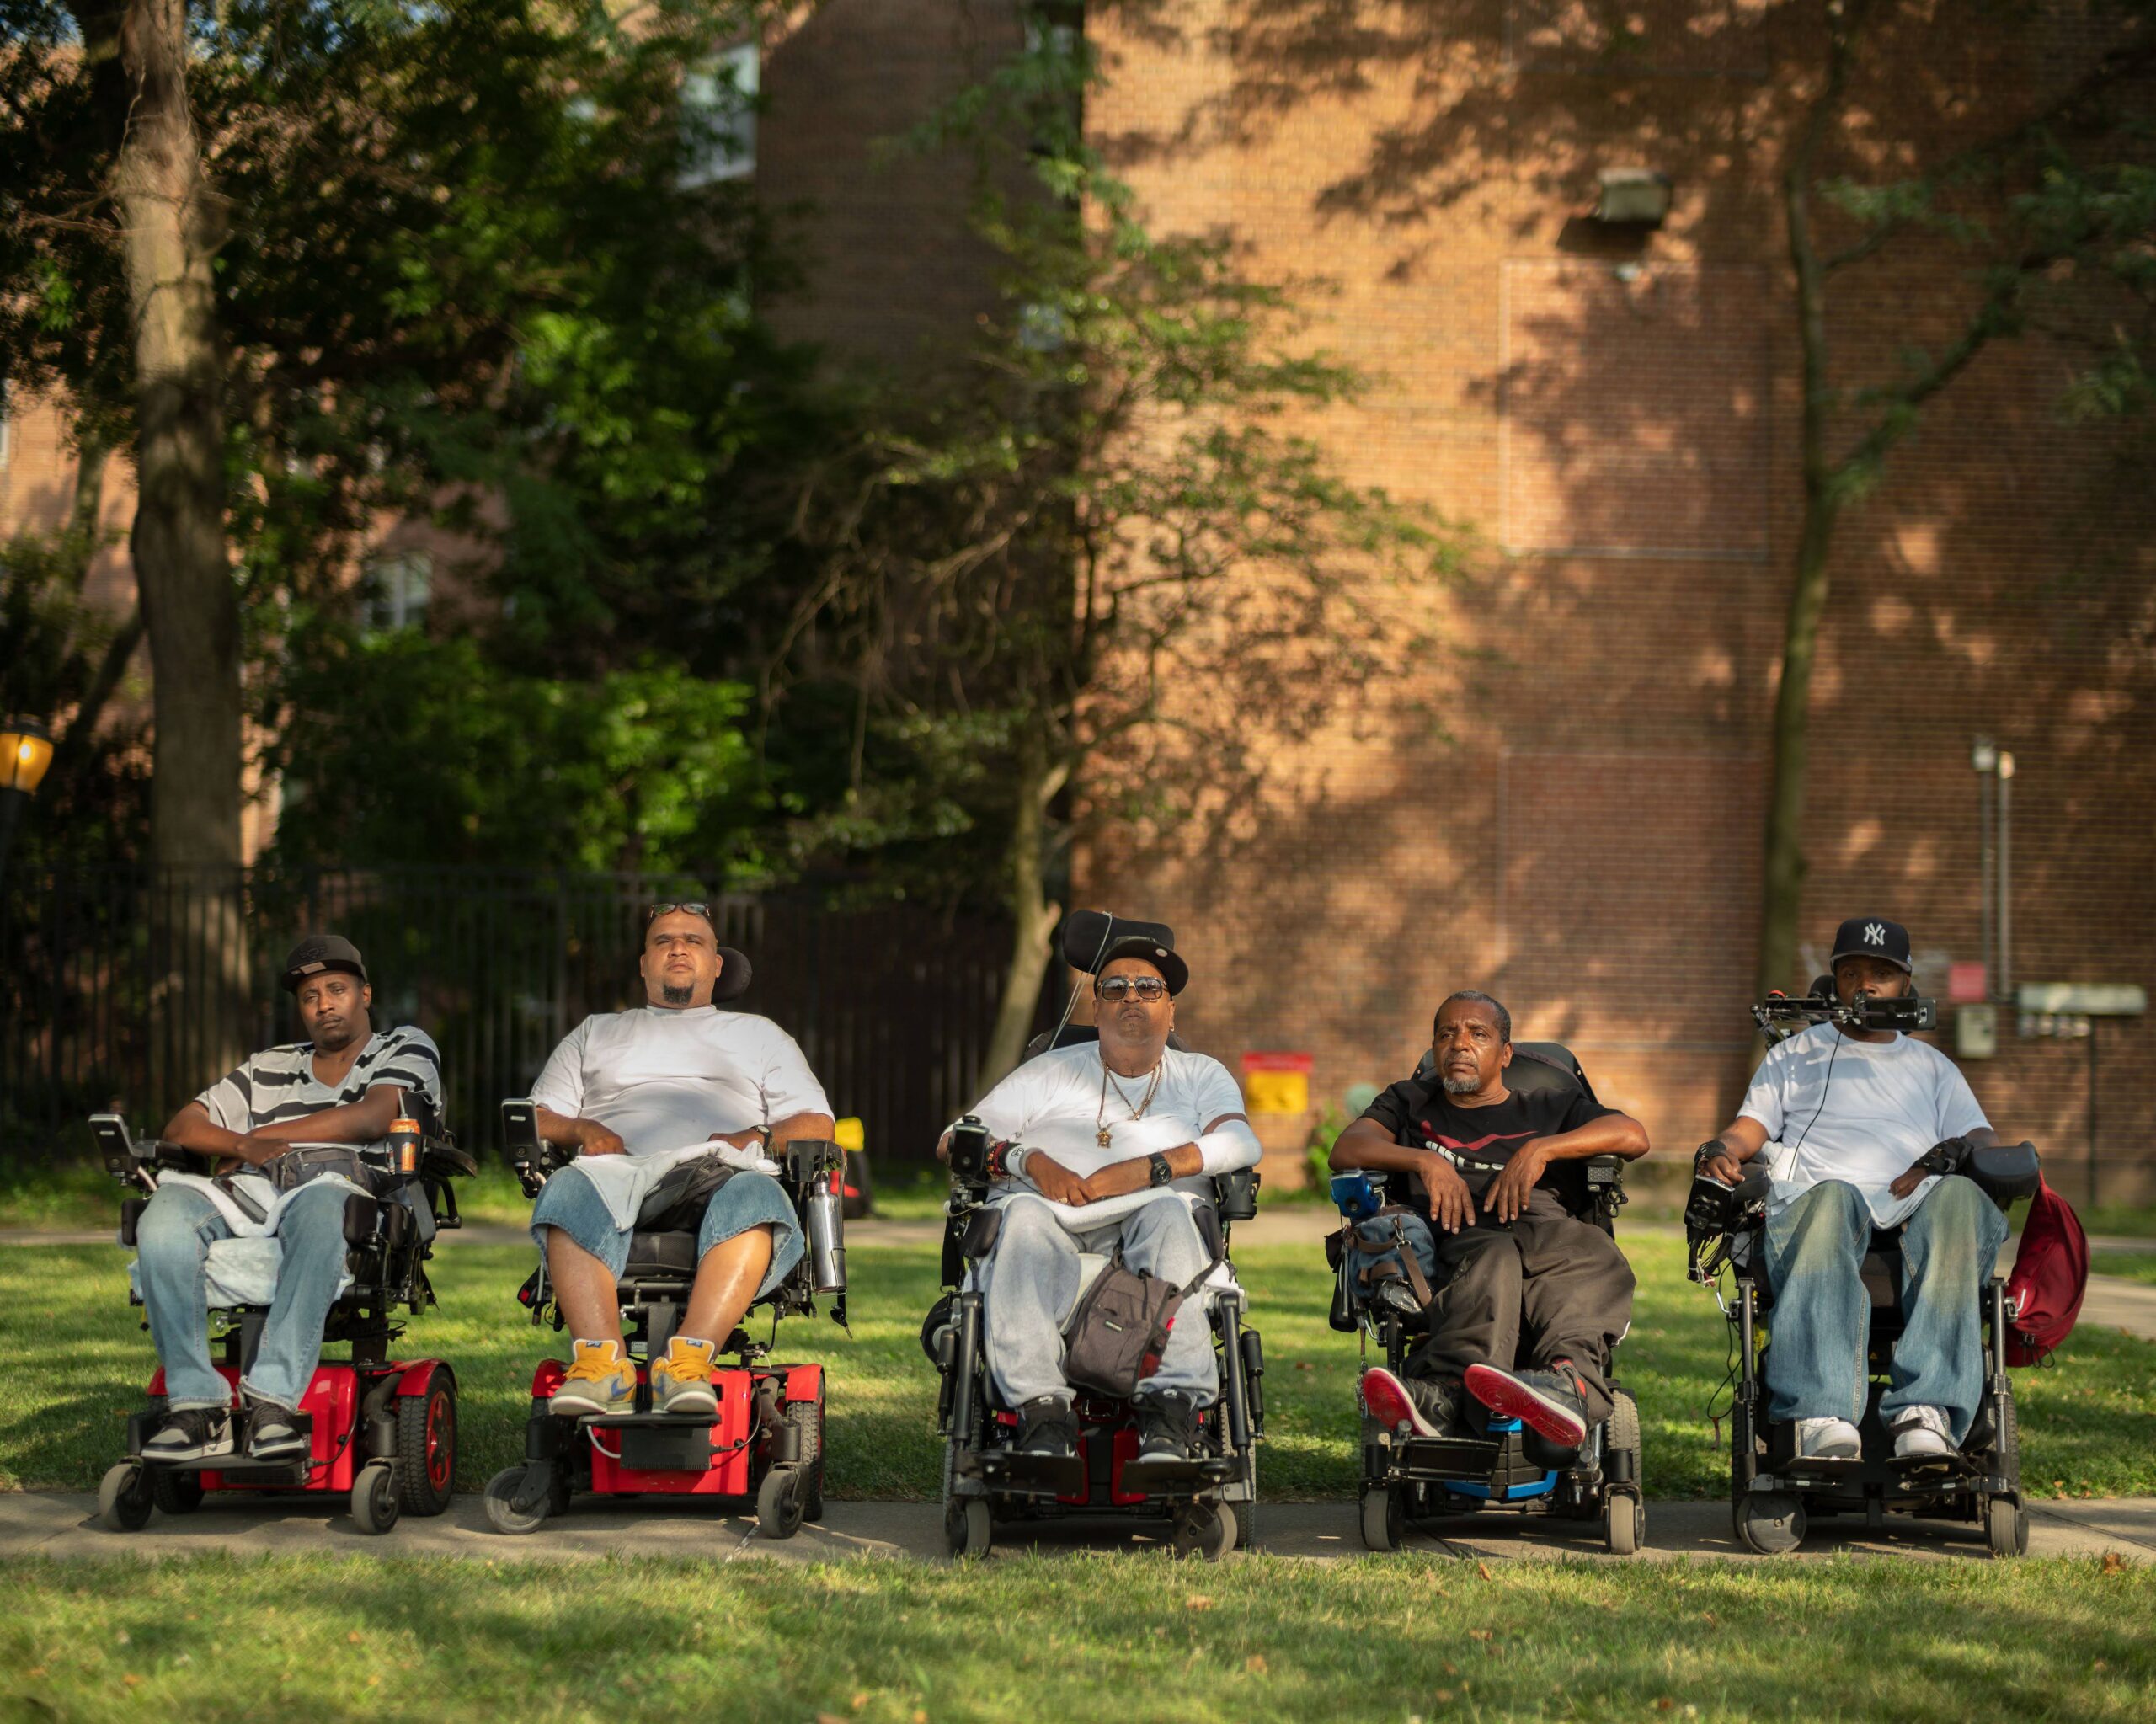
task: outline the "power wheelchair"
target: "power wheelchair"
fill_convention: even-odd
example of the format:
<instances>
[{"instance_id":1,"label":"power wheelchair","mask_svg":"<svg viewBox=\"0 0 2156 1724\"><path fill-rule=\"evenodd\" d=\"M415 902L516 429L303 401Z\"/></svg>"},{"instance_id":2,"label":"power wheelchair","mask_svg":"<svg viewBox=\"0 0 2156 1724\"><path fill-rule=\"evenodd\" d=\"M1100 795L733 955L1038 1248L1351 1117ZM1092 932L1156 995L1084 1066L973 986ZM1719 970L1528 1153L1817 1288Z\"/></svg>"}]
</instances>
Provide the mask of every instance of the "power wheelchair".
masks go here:
<instances>
[{"instance_id":1,"label":"power wheelchair","mask_svg":"<svg viewBox=\"0 0 2156 1724\"><path fill-rule=\"evenodd\" d=\"M990 1181L954 1133L942 1268L944 1292L923 1323L922 1345L940 1377L937 1418L946 1444L942 1496L947 1547L954 1558L986 1556L997 1520L1041 1522L1075 1516L1168 1521L1174 1551L1216 1560L1255 1542L1257 1445L1263 1436L1262 1349L1259 1333L1244 1325L1247 1298L1239 1284L1200 1289L1183 1307L1184 1321L1199 1305L1211 1328L1219 1392L1198 1419L1197 1454L1183 1463L1150 1462L1141 1473L1126 1472L1139 1446L1136 1410L1132 1401L1080 1390L1073 1399L1081 1431L1077 1455L1069 1460L1014 1454L1018 1417L997 1393L987 1359L985 1300L973 1270L994 1248L1001 1214L987 1204ZM1246 1169L1210 1179L1211 1199L1194 1202L1193 1216L1212 1257L1226 1264L1232 1222L1254 1218L1259 1175ZM1036 1038L1027 1056L1097 1038L1091 1027L1070 1026ZM1080 1299L1109 1260L1089 1253L1083 1257ZM1187 1052L1181 1038L1170 1035L1169 1046Z\"/></svg>"},{"instance_id":2,"label":"power wheelchair","mask_svg":"<svg viewBox=\"0 0 2156 1724\"><path fill-rule=\"evenodd\" d=\"M1610 1382L1614 1407L1609 1419L1591 1430L1573 1465L1551 1469L1529 1456L1529 1438L1519 1420L1488 1412L1482 1433L1423 1438L1405 1425L1394 1431L1363 1410L1361 1526L1364 1544L1373 1551L1397 1551L1409 1524L1496 1508L1601 1524L1606 1546L1614 1554L1633 1555L1644 1540L1641 1427L1636 1400L1616 1380L1614 1354ZM1374 1341L1389 1369L1400 1373L1415 1341L1430 1332L1430 1307L1417 1311L1358 1284L1353 1269L1352 1229L1385 1207L1388 1175L1367 1171L1335 1177L1331 1189L1347 1224L1327 1241L1337 1282L1329 1321L1336 1331L1359 1333L1365 1362ZM1568 1050L1556 1043L1518 1043L1505 1081L1513 1091L1566 1091L1597 1099L1583 1071ZM1622 1157L1602 1155L1585 1162L1588 1207L1578 1216L1614 1239L1614 1215L1625 1201ZM1403 1254L1410 1252L1401 1219L1394 1217L1394 1243ZM1415 1075L1429 1077L1435 1063L1426 1052ZM1530 1364L1524 1334L1515 1368Z\"/></svg>"},{"instance_id":3,"label":"power wheelchair","mask_svg":"<svg viewBox=\"0 0 2156 1724\"><path fill-rule=\"evenodd\" d=\"M475 1163L433 1116L423 1110L413 1166L378 1166L376 1194L347 1197L344 1220L349 1284L330 1307L323 1345L350 1347L348 1359L318 1361L296 1421L311 1444L306 1460L253 1463L243 1453L182 1461L145 1460L142 1448L166 1419L163 1367L152 1375L147 1407L128 1417L125 1457L106 1471L99 1486L99 1521L111 1531L140 1530L154 1508L175 1515L199 1508L207 1492L348 1493L352 1519L364 1534L387 1533L403 1513L437 1516L450 1506L457 1450L457 1389L452 1369L439 1358L394 1359L388 1351L404 1329L391 1315L399 1305L414 1316L437 1302L425 1272L436 1231L462 1226L451 1180L476 1172ZM130 1247L161 1172L211 1173L211 1159L161 1140L133 1140L120 1115L98 1114L90 1121L111 1173L134 1193L120 1203L120 1241ZM218 1271L253 1240L213 1242L207 1256L211 1323L221 1326L222 1357L216 1367L237 1398L239 1380L253 1363L270 1307L219 1296Z\"/></svg>"},{"instance_id":4,"label":"power wheelchair","mask_svg":"<svg viewBox=\"0 0 2156 1724\"><path fill-rule=\"evenodd\" d=\"M1685 1214L1689 1278L1712 1290L1732 1328L1735 1354L1730 1423L1732 1531L1744 1549L1767 1556L1798 1549L1812 1519L1861 1513L1876 1529L1889 1513L1971 1522L1983 1528L1989 1553L2001 1558L2025 1554L2030 1523L2022 1485L2016 1410L2007 1369L2008 1318L2004 1276L1996 1269L1980 1294L1985 1384L1972 1426L1958 1451L1897 1460L1878 1410L1903 1324L1900 1230L1876 1230L1860 1268L1870 1308L1865 1361L1869 1387L1858 1459L1801 1457L1795 1425L1769 1419L1764 1370L1771 1347L1773 1290L1766 1280L1764 1233L1770 1178L1764 1154L1733 1188L1701 1174L1695 1178ZM1819 1022L1906 1031L1935 1025L1935 1003L1925 998L1838 1001L1831 977L1820 977L1804 999L1774 994L1753 1009L1755 1021L1770 1044ZM1979 1150L1962 1171L2003 1210L2039 1189L2039 1156L2031 1143Z\"/></svg>"},{"instance_id":5,"label":"power wheelchair","mask_svg":"<svg viewBox=\"0 0 2156 1724\"><path fill-rule=\"evenodd\" d=\"M690 1300L697 1269L697 1231L636 1230L617 1287L625 1338L638 1377L636 1412L571 1418L553 1413L550 1403L568 1367L558 1359L542 1360L533 1376L524 1464L499 1471L485 1486L484 1510L497 1532L525 1535L566 1510L575 1495L753 1499L759 1534L786 1540L824 1514L825 1380L821 1364L768 1363L772 1344L754 1340L739 1326L717 1351L738 1356L737 1364L713 1369L717 1415L652 1412L649 1361L665 1353ZM807 1240L798 1264L750 1309L771 1310L773 1342L781 1316L815 1314L818 1295L830 1295L832 1320L845 1326L846 1282L843 1236L844 1153L837 1143L797 1139L782 1148L780 1179ZM534 1104L520 1099L503 1103L507 1145L526 1195L534 1198L565 1160L537 1134ZM549 1321L558 1332L565 1321L549 1294L544 1256L519 1293L535 1326Z\"/></svg>"}]
</instances>

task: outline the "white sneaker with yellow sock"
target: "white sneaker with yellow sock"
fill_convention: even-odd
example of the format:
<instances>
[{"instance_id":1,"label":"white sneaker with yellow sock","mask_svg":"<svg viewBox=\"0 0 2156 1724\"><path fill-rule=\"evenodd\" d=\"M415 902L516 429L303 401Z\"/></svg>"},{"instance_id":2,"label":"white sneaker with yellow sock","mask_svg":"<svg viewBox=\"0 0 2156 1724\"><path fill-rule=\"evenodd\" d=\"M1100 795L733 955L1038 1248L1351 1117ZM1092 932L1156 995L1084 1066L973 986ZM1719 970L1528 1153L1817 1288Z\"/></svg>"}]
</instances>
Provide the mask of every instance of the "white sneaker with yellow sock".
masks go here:
<instances>
[{"instance_id":1,"label":"white sneaker with yellow sock","mask_svg":"<svg viewBox=\"0 0 2156 1724\"><path fill-rule=\"evenodd\" d=\"M716 1413L717 1398L712 1379L716 1348L712 1342L692 1340L678 1335L672 1338L667 1358L653 1362L650 1372L654 1411L664 1413Z\"/></svg>"}]
</instances>

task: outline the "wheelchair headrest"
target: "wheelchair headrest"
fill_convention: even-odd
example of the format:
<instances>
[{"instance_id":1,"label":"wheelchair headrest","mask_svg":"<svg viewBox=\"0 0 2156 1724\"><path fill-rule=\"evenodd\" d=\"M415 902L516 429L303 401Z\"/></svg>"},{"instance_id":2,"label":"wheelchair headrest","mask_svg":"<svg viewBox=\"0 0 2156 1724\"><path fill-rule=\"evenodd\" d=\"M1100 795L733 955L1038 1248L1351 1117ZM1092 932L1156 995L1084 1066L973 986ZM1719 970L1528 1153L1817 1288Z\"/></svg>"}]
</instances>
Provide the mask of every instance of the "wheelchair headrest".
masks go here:
<instances>
[{"instance_id":1,"label":"wheelchair headrest","mask_svg":"<svg viewBox=\"0 0 2156 1724\"><path fill-rule=\"evenodd\" d=\"M1598 1102L1578 1062L1564 1045L1552 1042L1513 1043L1514 1058L1503 1079L1508 1088L1518 1093L1550 1092L1582 1094L1591 1102ZM1414 1072L1416 1081L1427 1081L1436 1073L1434 1054L1426 1049Z\"/></svg>"},{"instance_id":2,"label":"wheelchair headrest","mask_svg":"<svg viewBox=\"0 0 2156 1724\"><path fill-rule=\"evenodd\" d=\"M1078 910L1065 918L1060 942L1063 958L1070 967L1091 974L1095 973L1104 950L1113 943L1127 939L1144 938L1173 951L1175 939L1173 930L1167 924L1139 921L1097 910Z\"/></svg>"}]
</instances>

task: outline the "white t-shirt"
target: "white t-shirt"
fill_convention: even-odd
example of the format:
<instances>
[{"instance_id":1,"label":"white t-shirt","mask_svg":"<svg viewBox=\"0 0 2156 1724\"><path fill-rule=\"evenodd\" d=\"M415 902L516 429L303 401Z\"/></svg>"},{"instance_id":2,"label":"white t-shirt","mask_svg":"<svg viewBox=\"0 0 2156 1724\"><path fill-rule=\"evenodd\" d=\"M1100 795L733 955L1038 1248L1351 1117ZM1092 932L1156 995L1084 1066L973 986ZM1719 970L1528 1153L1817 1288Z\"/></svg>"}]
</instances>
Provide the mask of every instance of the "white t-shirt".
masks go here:
<instances>
[{"instance_id":1,"label":"white t-shirt","mask_svg":"<svg viewBox=\"0 0 2156 1724\"><path fill-rule=\"evenodd\" d=\"M648 1006L639 1010L590 1017L568 1035L551 1056L531 1093L535 1102L562 1116L594 1119L619 1134L632 1156L664 1152L806 1113L830 1114L830 1105L794 1039L766 1017L707 1006L679 1010Z\"/></svg>"},{"instance_id":2,"label":"white t-shirt","mask_svg":"<svg viewBox=\"0 0 2156 1724\"><path fill-rule=\"evenodd\" d=\"M1215 1121L1245 1110L1239 1086L1223 1065L1210 1056L1171 1049L1164 1051L1160 1084L1142 1120L1134 1118L1151 1078L1128 1079L1107 1073L1103 1107L1103 1066L1097 1043L1082 1043L1044 1053L1022 1063L973 1109L993 1136L1039 1150L1081 1178L1111 1165L1198 1142ZM1257 1165L1262 1149L1247 1124L1239 1120L1220 1134L1230 1141L1203 1146L1204 1177ZM1075 1230L1102 1225L1152 1196L1150 1190L1074 1209L1055 1204ZM1194 1176L1177 1184L1209 1198L1210 1191ZM1097 1134L1103 1124L1110 1129L1110 1145L1102 1147Z\"/></svg>"},{"instance_id":3,"label":"white t-shirt","mask_svg":"<svg viewBox=\"0 0 2156 1724\"><path fill-rule=\"evenodd\" d=\"M1891 1042L1874 1043L1852 1039L1831 1025L1821 1023L1786 1039L1768 1052L1754 1075L1739 1114L1758 1123L1768 1132L1774 1188L1769 1203L1777 1209L1823 1180L1841 1180L1864 1193L1878 1227L1896 1226L1919 1205L1937 1181L1929 1177L1904 1199L1892 1197L1888 1185L1938 1141L1988 1127L1988 1123L1960 1070L1936 1049L1897 1033Z\"/></svg>"}]
</instances>

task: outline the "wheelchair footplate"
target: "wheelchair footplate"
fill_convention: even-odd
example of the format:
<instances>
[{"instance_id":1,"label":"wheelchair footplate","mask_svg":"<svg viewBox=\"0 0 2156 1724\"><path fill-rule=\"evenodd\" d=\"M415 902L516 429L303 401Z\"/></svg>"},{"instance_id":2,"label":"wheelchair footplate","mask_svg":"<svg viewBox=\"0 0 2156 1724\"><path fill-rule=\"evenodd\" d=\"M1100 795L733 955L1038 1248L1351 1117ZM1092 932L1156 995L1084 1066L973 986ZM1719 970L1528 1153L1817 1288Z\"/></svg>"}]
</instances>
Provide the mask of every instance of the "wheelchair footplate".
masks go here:
<instances>
[{"instance_id":1,"label":"wheelchair footplate","mask_svg":"<svg viewBox=\"0 0 2156 1724\"><path fill-rule=\"evenodd\" d=\"M259 1461L239 1450L174 1460L144 1456L141 1447L165 1423L162 1415L140 1414L131 1416L125 1460L152 1470L175 1474L213 1472L255 1487L288 1484L297 1489L306 1486L312 1471L330 1464L312 1460L312 1414L302 1412L292 1420L305 1445L299 1453L274 1460Z\"/></svg>"},{"instance_id":2,"label":"wheelchair footplate","mask_svg":"<svg viewBox=\"0 0 2156 1724\"><path fill-rule=\"evenodd\" d=\"M718 1417L707 1412L670 1414L652 1412L582 1416L575 1422L579 1432L612 1439L611 1456L621 1466L641 1471L667 1472L702 1472L711 1470L716 1461L753 1440L754 1433L732 1444L715 1448L712 1439Z\"/></svg>"},{"instance_id":3,"label":"wheelchair footplate","mask_svg":"<svg viewBox=\"0 0 2156 1724\"><path fill-rule=\"evenodd\" d=\"M1393 1444L1386 1471L1395 1476L1446 1481L1486 1481L1497 1467L1504 1446L1502 1441L1461 1436L1415 1437Z\"/></svg>"},{"instance_id":4,"label":"wheelchair footplate","mask_svg":"<svg viewBox=\"0 0 2156 1724\"><path fill-rule=\"evenodd\" d=\"M1005 1448L968 1452L959 1456L958 1470L962 1476L985 1483L994 1492L1014 1496L1065 1497L1085 1492L1088 1484L1088 1468L1083 1454L1065 1457L1017 1454Z\"/></svg>"}]
</instances>

